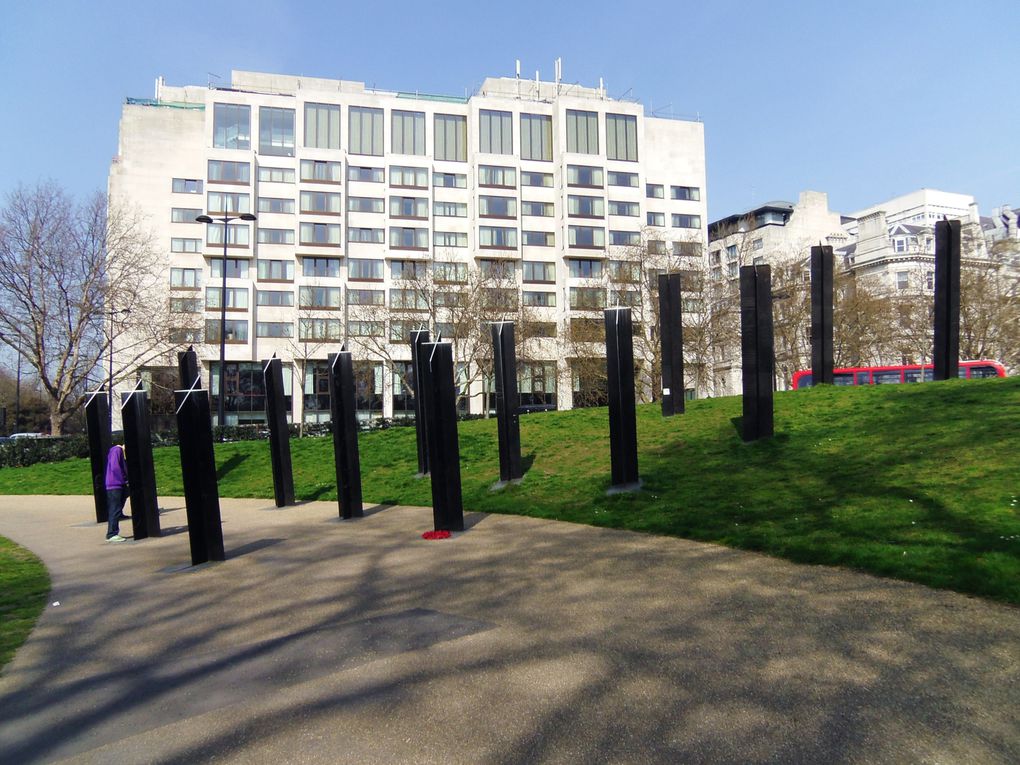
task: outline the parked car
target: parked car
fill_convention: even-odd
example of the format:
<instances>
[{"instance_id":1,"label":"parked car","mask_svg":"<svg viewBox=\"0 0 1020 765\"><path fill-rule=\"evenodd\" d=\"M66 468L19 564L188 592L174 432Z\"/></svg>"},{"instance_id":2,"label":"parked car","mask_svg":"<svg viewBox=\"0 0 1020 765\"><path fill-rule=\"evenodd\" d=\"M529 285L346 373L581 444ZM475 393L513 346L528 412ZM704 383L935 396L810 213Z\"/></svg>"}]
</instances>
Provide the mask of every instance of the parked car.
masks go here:
<instances>
[{"instance_id":1,"label":"parked car","mask_svg":"<svg viewBox=\"0 0 1020 765\"><path fill-rule=\"evenodd\" d=\"M31 433L25 432L23 433L17 433L11 434L10 439L29 438L44 438L46 434L38 433Z\"/></svg>"}]
</instances>

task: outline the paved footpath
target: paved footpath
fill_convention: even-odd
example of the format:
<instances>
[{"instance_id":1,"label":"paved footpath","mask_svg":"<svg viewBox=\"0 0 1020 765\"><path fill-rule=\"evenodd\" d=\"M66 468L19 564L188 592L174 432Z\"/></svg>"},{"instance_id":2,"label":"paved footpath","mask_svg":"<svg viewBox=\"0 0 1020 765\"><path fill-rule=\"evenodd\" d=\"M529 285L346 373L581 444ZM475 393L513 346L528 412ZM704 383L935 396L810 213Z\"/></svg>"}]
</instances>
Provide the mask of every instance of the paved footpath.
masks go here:
<instances>
[{"instance_id":1,"label":"paved footpath","mask_svg":"<svg viewBox=\"0 0 1020 765\"><path fill-rule=\"evenodd\" d=\"M0 677L0 762L153 763L518 763L533 762L1018 763L1020 753L1020 610L964 596L830 568L801 566L706 544L516 517L468 514L469 530L446 541L423 541L419 534L432 526L429 509L374 507L363 520L339 521L334 503L310 503L279 510L262 500L223 500L227 562L191 568L182 499L163 498L165 537L108 546L87 497L0 497L0 532L40 554L54 578L50 602L32 635Z\"/></svg>"}]
</instances>

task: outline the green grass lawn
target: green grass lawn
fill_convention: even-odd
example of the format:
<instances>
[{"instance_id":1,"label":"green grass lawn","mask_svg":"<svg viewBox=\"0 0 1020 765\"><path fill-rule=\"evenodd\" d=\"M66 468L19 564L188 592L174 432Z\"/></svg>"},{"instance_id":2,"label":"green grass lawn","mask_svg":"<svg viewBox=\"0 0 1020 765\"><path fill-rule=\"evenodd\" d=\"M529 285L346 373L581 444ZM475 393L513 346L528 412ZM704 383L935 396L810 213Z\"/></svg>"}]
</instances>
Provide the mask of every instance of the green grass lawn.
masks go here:
<instances>
[{"instance_id":1,"label":"green grass lawn","mask_svg":"<svg viewBox=\"0 0 1020 765\"><path fill-rule=\"evenodd\" d=\"M44 566L35 555L5 538L0 537L0 669L12 659L17 648L24 642L43 608L50 588L50 579Z\"/></svg>"},{"instance_id":2,"label":"green grass lawn","mask_svg":"<svg viewBox=\"0 0 1020 765\"><path fill-rule=\"evenodd\" d=\"M1020 428L1020 378L858 388L820 388L776 394L775 438L744 445L735 426L742 405L738 397L690 402L687 414L664 420L657 404L638 407L639 466L644 486L638 494L605 496L610 483L607 410L593 409L529 415L521 419L522 449L527 472L521 485L490 492L499 472L494 420L462 422L459 428L465 510L520 514L711 541L804 562L840 565L1020 604L1020 451L1013 447ZM429 480L416 479L415 434L412 428L397 428L360 435L364 498L368 502L431 505ZM260 441L217 446L221 496L273 497L268 446ZM0 471L0 493L89 493L87 459ZM310 438L292 441L295 486L299 499L335 499L331 438ZM182 493L178 449L156 450L157 483L161 494Z\"/></svg>"}]
</instances>

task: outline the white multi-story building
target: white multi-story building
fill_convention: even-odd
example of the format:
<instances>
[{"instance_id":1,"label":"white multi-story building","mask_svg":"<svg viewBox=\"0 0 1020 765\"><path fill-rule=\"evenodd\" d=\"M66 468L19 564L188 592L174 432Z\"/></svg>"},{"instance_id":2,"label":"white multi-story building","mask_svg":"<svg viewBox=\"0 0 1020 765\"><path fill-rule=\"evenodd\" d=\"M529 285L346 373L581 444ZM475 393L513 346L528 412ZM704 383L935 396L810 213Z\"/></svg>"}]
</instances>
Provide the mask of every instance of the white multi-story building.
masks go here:
<instances>
[{"instance_id":1,"label":"white multi-story building","mask_svg":"<svg viewBox=\"0 0 1020 765\"><path fill-rule=\"evenodd\" d=\"M287 365L294 421L327 418L325 359L346 341L359 366L358 406L363 416L397 416L412 408L405 389L410 353L407 334L421 305L406 284L427 274L434 285L466 283L477 275L497 275L510 304L527 306L531 322L548 328L521 365L523 403L570 408L578 379L559 340L568 335L572 322L607 304L648 300L646 277L654 265L640 254L664 249L658 242L704 243L706 227L704 134L701 122L649 117L640 104L608 98L603 89L511 78L487 78L476 95L466 98L373 90L359 82L234 71L230 87L169 86L158 80L154 99L127 99L121 120L119 150L110 170L111 202L134 205L146 213L165 259L166 283L175 310L194 319L190 328L213 398L220 394L219 346L220 300L227 304L226 423L256 422L264 419L260 360L277 354ZM486 406L481 346L459 358L464 407L478 413ZM202 225L196 216L255 213L258 222ZM421 313L433 332L444 330L441 308ZM638 290L612 289L613 275L631 274ZM221 294L224 236L227 243L227 295ZM140 372L172 379L166 368Z\"/></svg>"}]
</instances>

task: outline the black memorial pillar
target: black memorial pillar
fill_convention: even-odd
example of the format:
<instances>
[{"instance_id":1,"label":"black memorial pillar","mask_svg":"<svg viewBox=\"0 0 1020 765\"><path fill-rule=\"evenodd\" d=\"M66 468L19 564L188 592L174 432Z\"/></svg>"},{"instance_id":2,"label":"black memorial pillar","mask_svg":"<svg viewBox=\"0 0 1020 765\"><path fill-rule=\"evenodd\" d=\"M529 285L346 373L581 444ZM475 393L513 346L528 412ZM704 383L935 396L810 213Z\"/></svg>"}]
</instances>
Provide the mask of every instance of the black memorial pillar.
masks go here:
<instances>
[{"instance_id":1,"label":"black memorial pillar","mask_svg":"<svg viewBox=\"0 0 1020 765\"><path fill-rule=\"evenodd\" d=\"M934 381L957 378L959 370L960 286L961 258L961 223L957 220L936 221L935 230L935 272L933 376Z\"/></svg>"},{"instance_id":2,"label":"black memorial pillar","mask_svg":"<svg viewBox=\"0 0 1020 765\"><path fill-rule=\"evenodd\" d=\"M220 561L225 560L212 434L208 391L196 389L175 391L175 397L179 444L192 564L197 565L211 560Z\"/></svg>"},{"instance_id":3,"label":"black memorial pillar","mask_svg":"<svg viewBox=\"0 0 1020 765\"><path fill-rule=\"evenodd\" d=\"M355 408L355 386L352 353L343 350L337 354L330 354L329 388L335 467L340 517L344 519L363 517L363 507L358 438L358 426Z\"/></svg>"},{"instance_id":4,"label":"black memorial pillar","mask_svg":"<svg viewBox=\"0 0 1020 765\"><path fill-rule=\"evenodd\" d=\"M91 392L85 406L86 422L96 519L96 523L107 523L108 515L106 500L105 474L108 455L111 445L111 436L108 395L104 388L100 387L98 391Z\"/></svg>"},{"instance_id":5,"label":"black memorial pillar","mask_svg":"<svg viewBox=\"0 0 1020 765\"><path fill-rule=\"evenodd\" d=\"M464 526L461 485L452 345L448 342L422 343L421 374L419 389L424 391L424 404L428 445L428 463L430 467L435 530L462 531Z\"/></svg>"},{"instance_id":6,"label":"black memorial pillar","mask_svg":"<svg viewBox=\"0 0 1020 765\"><path fill-rule=\"evenodd\" d=\"M181 389L189 389L194 386L196 380L200 375L197 354L194 350L193 346L189 346L187 351L177 353L178 359L179 383Z\"/></svg>"},{"instance_id":7,"label":"black memorial pillar","mask_svg":"<svg viewBox=\"0 0 1020 765\"><path fill-rule=\"evenodd\" d=\"M139 381L133 391L122 394L121 412L123 424L131 506L131 515L134 540L161 536L153 458L147 394Z\"/></svg>"},{"instance_id":8,"label":"black memorial pillar","mask_svg":"<svg viewBox=\"0 0 1020 765\"><path fill-rule=\"evenodd\" d=\"M517 369L514 339L514 322L496 322L491 324L494 360L495 394L500 470L500 482L522 479L523 474L521 456L519 414L520 399L517 382Z\"/></svg>"},{"instance_id":9,"label":"black memorial pillar","mask_svg":"<svg viewBox=\"0 0 1020 765\"><path fill-rule=\"evenodd\" d=\"M833 288L834 266L833 252L831 246L815 246L811 248L810 262L811 284L811 352L813 385L833 383L834 356L833 351Z\"/></svg>"},{"instance_id":10,"label":"black memorial pillar","mask_svg":"<svg viewBox=\"0 0 1020 765\"><path fill-rule=\"evenodd\" d=\"M639 485L637 448L632 318L630 308L613 308L604 311L606 339L607 370L612 486L617 489L635 488Z\"/></svg>"},{"instance_id":11,"label":"black memorial pillar","mask_svg":"<svg viewBox=\"0 0 1020 765\"><path fill-rule=\"evenodd\" d=\"M749 441L772 436L774 431L773 418L773 384L774 350L770 267L765 264L740 267L741 342L743 389L743 441Z\"/></svg>"},{"instance_id":12,"label":"black memorial pillar","mask_svg":"<svg viewBox=\"0 0 1020 765\"><path fill-rule=\"evenodd\" d=\"M676 273L658 275L659 326L660 330L662 381L662 415L666 417L685 412L682 310L682 276Z\"/></svg>"},{"instance_id":13,"label":"black memorial pillar","mask_svg":"<svg viewBox=\"0 0 1020 765\"><path fill-rule=\"evenodd\" d=\"M427 360L423 361L422 356L422 345L429 342L430 337L428 329L421 329L410 332L410 337L414 399L415 423L418 461L418 471L421 476L429 473L427 426L423 403L423 387L420 382L423 373L422 369Z\"/></svg>"},{"instance_id":14,"label":"black memorial pillar","mask_svg":"<svg viewBox=\"0 0 1020 765\"><path fill-rule=\"evenodd\" d=\"M275 505L279 507L295 504L295 500L286 406L284 394L282 366L281 360L275 357L263 362L264 372L266 410L270 433L269 439L274 487Z\"/></svg>"}]
</instances>

